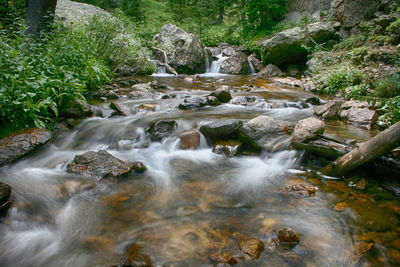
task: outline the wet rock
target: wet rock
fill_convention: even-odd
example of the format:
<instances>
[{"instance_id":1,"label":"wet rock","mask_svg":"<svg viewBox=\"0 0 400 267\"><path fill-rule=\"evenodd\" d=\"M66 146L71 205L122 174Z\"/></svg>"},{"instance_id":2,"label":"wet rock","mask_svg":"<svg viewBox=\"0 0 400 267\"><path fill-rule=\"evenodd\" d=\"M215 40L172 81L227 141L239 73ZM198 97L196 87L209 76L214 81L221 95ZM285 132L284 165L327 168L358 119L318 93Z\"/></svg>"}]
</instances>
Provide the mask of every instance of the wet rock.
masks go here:
<instances>
[{"instance_id":1,"label":"wet rock","mask_svg":"<svg viewBox=\"0 0 400 267\"><path fill-rule=\"evenodd\" d=\"M241 251L252 258L253 259L258 259L262 252L264 251L265 247L264 243L261 240L253 238L254 239L243 240L239 241L238 246Z\"/></svg>"},{"instance_id":2,"label":"wet rock","mask_svg":"<svg viewBox=\"0 0 400 267\"><path fill-rule=\"evenodd\" d=\"M235 97L230 100L230 104L239 105L247 106L250 103L254 103L256 99L255 97L251 96L238 96L236 97Z\"/></svg>"},{"instance_id":3,"label":"wet rock","mask_svg":"<svg viewBox=\"0 0 400 267\"><path fill-rule=\"evenodd\" d=\"M184 82L191 83L193 83L194 79L190 77L186 77L185 79L184 77Z\"/></svg>"},{"instance_id":4,"label":"wet rock","mask_svg":"<svg viewBox=\"0 0 400 267\"><path fill-rule=\"evenodd\" d=\"M164 138L167 137L172 134L176 130L178 126L177 122L172 120L170 121L165 120L161 120L156 122L151 123L148 131L150 135L150 139L154 141L160 141Z\"/></svg>"},{"instance_id":5,"label":"wet rock","mask_svg":"<svg viewBox=\"0 0 400 267\"><path fill-rule=\"evenodd\" d=\"M65 119L66 126L70 129L72 129L79 125L82 121L82 119L75 119L71 118L66 120Z\"/></svg>"},{"instance_id":6,"label":"wet rock","mask_svg":"<svg viewBox=\"0 0 400 267\"><path fill-rule=\"evenodd\" d=\"M347 204L346 202L342 202L335 204L333 208L334 210L338 211L342 211L346 209L348 205Z\"/></svg>"},{"instance_id":7,"label":"wet rock","mask_svg":"<svg viewBox=\"0 0 400 267\"><path fill-rule=\"evenodd\" d=\"M196 131L189 131L191 132L187 132L183 133L179 136L180 142L179 146L181 150L182 149L195 149L199 147L200 143L200 132Z\"/></svg>"},{"instance_id":8,"label":"wet rock","mask_svg":"<svg viewBox=\"0 0 400 267\"><path fill-rule=\"evenodd\" d=\"M219 154L223 154L229 157L233 157L239 155L241 151L243 143L239 141L235 141L231 140L232 141L220 141L216 142L212 150L215 153Z\"/></svg>"},{"instance_id":9,"label":"wet rock","mask_svg":"<svg viewBox=\"0 0 400 267\"><path fill-rule=\"evenodd\" d=\"M313 105L320 105L321 103L320 99L314 96L312 97L311 97L305 100L305 102Z\"/></svg>"},{"instance_id":10,"label":"wet rock","mask_svg":"<svg viewBox=\"0 0 400 267\"><path fill-rule=\"evenodd\" d=\"M207 105L207 100L203 98L197 97L193 97L195 98L184 99L184 102L180 104L179 104L178 108L182 110L195 110L203 107Z\"/></svg>"},{"instance_id":11,"label":"wet rock","mask_svg":"<svg viewBox=\"0 0 400 267\"><path fill-rule=\"evenodd\" d=\"M75 101L69 101L69 102L61 106L61 108L59 112L59 117L67 119L70 118L74 118L76 119L89 117L93 115L93 111L91 106L90 105L86 103L82 104Z\"/></svg>"},{"instance_id":12,"label":"wet rock","mask_svg":"<svg viewBox=\"0 0 400 267\"><path fill-rule=\"evenodd\" d=\"M298 197L314 197L317 190L317 187L303 181L293 181L295 182L291 182L286 186L281 189L280 192L285 195L290 195Z\"/></svg>"},{"instance_id":13,"label":"wet rock","mask_svg":"<svg viewBox=\"0 0 400 267\"><path fill-rule=\"evenodd\" d=\"M229 90L225 89L219 89L217 90L211 94L211 96L215 96L221 103L228 103L232 98L231 93L230 95Z\"/></svg>"},{"instance_id":14,"label":"wet rock","mask_svg":"<svg viewBox=\"0 0 400 267\"><path fill-rule=\"evenodd\" d=\"M12 202L11 197L11 187L7 184L0 182L0 216L5 214L9 208Z\"/></svg>"},{"instance_id":15,"label":"wet rock","mask_svg":"<svg viewBox=\"0 0 400 267\"><path fill-rule=\"evenodd\" d=\"M264 67L264 66L260 60L256 57L257 56L253 54L248 57L248 60L251 65L252 64L255 69L256 72L260 72Z\"/></svg>"},{"instance_id":16,"label":"wet rock","mask_svg":"<svg viewBox=\"0 0 400 267\"><path fill-rule=\"evenodd\" d=\"M137 108L140 110L154 111L156 110L158 106L155 104L142 104Z\"/></svg>"},{"instance_id":17,"label":"wet rock","mask_svg":"<svg viewBox=\"0 0 400 267\"><path fill-rule=\"evenodd\" d=\"M301 87L303 86L303 82L300 80L296 78L290 77L286 77L284 78L271 78L271 81L281 86L296 87Z\"/></svg>"},{"instance_id":18,"label":"wet rock","mask_svg":"<svg viewBox=\"0 0 400 267\"><path fill-rule=\"evenodd\" d=\"M112 101L109 106L110 108L114 110L114 111L111 116L127 116L127 115L123 110L119 104L113 101Z\"/></svg>"},{"instance_id":19,"label":"wet rock","mask_svg":"<svg viewBox=\"0 0 400 267\"><path fill-rule=\"evenodd\" d=\"M165 53L160 50L156 50L155 53L156 59L162 62L167 63L179 73L189 74L200 73L204 71L206 66L205 65L206 61L205 46L197 36L188 33L176 26L171 24L168 24L163 26L160 33L156 35L153 39ZM165 62L165 55L167 56L168 62Z\"/></svg>"},{"instance_id":20,"label":"wet rock","mask_svg":"<svg viewBox=\"0 0 400 267\"><path fill-rule=\"evenodd\" d=\"M375 243L357 242L349 252L349 263L353 264L351 265L356 265L359 261L367 252L373 248L374 244Z\"/></svg>"},{"instance_id":21,"label":"wet rock","mask_svg":"<svg viewBox=\"0 0 400 267\"><path fill-rule=\"evenodd\" d=\"M121 160L113 156L103 149L97 152L93 151L86 152L80 155L76 155L72 163L68 164L67 171L71 173L74 173L92 178L98 180L105 178L117 178L126 176L130 174L132 170L132 166Z\"/></svg>"},{"instance_id":22,"label":"wet rock","mask_svg":"<svg viewBox=\"0 0 400 267\"><path fill-rule=\"evenodd\" d=\"M129 266L134 267L150 267L152 266L152 262L149 256L143 253L142 251L142 247L138 244L134 244L127 250L126 254L130 264Z\"/></svg>"},{"instance_id":23,"label":"wet rock","mask_svg":"<svg viewBox=\"0 0 400 267\"><path fill-rule=\"evenodd\" d=\"M298 76L300 72L299 69L298 65L290 65L287 69L287 71L286 69L288 75L294 77Z\"/></svg>"},{"instance_id":24,"label":"wet rock","mask_svg":"<svg viewBox=\"0 0 400 267\"><path fill-rule=\"evenodd\" d=\"M53 136L52 132L45 129L32 128L18 133L17 134L0 139L0 167L11 163L28 154L51 140Z\"/></svg>"},{"instance_id":25,"label":"wet rock","mask_svg":"<svg viewBox=\"0 0 400 267\"><path fill-rule=\"evenodd\" d=\"M243 124L243 122L239 120L231 119L232 120L227 120L214 122L204 125L200 127L200 131L204 136L212 141L226 140L231 139L236 139L234 138L237 134L239 129Z\"/></svg>"},{"instance_id":26,"label":"wet rock","mask_svg":"<svg viewBox=\"0 0 400 267\"><path fill-rule=\"evenodd\" d=\"M144 173L147 169L147 167L141 162L137 162L133 163L133 170L137 173Z\"/></svg>"},{"instance_id":27,"label":"wet rock","mask_svg":"<svg viewBox=\"0 0 400 267\"><path fill-rule=\"evenodd\" d=\"M353 107L348 110L344 110L340 112L339 116L343 119L347 119L350 123L362 128L369 129L367 130L371 129L372 125L378 120L378 115L376 111L375 110L371 110L367 108L357 108Z\"/></svg>"},{"instance_id":28,"label":"wet rock","mask_svg":"<svg viewBox=\"0 0 400 267\"><path fill-rule=\"evenodd\" d=\"M138 83L140 84L136 84L131 87L131 91L128 95L129 98L136 99L154 99L159 97L161 95L155 91L150 84L151 83Z\"/></svg>"},{"instance_id":29,"label":"wet rock","mask_svg":"<svg viewBox=\"0 0 400 267\"><path fill-rule=\"evenodd\" d=\"M355 189L360 190L365 190L367 187L368 183L363 177L360 181L359 180L355 186Z\"/></svg>"},{"instance_id":30,"label":"wet rock","mask_svg":"<svg viewBox=\"0 0 400 267\"><path fill-rule=\"evenodd\" d=\"M210 257L212 261L217 263L218 264L222 263L223 264L234 265L238 263L239 261L240 260L236 257L226 253L224 254L214 254L210 255Z\"/></svg>"},{"instance_id":31,"label":"wet rock","mask_svg":"<svg viewBox=\"0 0 400 267\"><path fill-rule=\"evenodd\" d=\"M267 116L260 116L247 122L244 126L239 129L239 140L245 144L256 149L260 149L264 148L265 144L273 138L284 135L291 131L294 127L294 125L285 121L277 120Z\"/></svg>"},{"instance_id":32,"label":"wet rock","mask_svg":"<svg viewBox=\"0 0 400 267\"><path fill-rule=\"evenodd\" d=\"M275 77L279 77L283 76L283 73L280 68L272 64L269 64L260 71L257 75L257 76L262 78Z\"/></svg>"},{"instance_id":33,"label":"wet rock","mask_svg":"<svg viewBox=\"0 0 400 267\"><path fill-rule=\"evenodd\" d=\"M206 100L207 105L212 106L217 106L221 105L221 103L218 99L217 97L213 96L208 96L207 95Z\"/></svg>"},{"instance_id":34,"label":"wet rock","mask_svg":"<svg viewBox=\"0 0 400 267\"><path fill-rule=\"evenodd\" d=\"M343 102L341 101L331 101L323 105L316 107L314 111L314 114L326 120L333 119L337 118L340 108Z\"/></svg>"},{"instance_id":35,"label":"wet rock","mask_svg":"<svg viewBox=\"0 0 400 267\"><path fill-rule=\"evenodd\" d=\"M295 127L294 132L294 140L298 141L299 142L304 142L315 139L318 135L322 135L325 129L325 123L322 121L318 119L311 117L310 118L304 119L300 121L299 122Z\"/></svg>"},{"instance_id":36,"label":"wet rock","mask_svg":"<svg viewBox=\"0 0 400 267\"><path fill-rule=\"evenodd\" d=\"M280 229L278 232L278 238L282 246L286 248L292 248L298 245L300 241L298 234L293 231L292 229L287 227L287 228Z\"/></svg>"},{"instance_id":37,"label":"wet rock","mask_svg":"<svg viewBox=\"0 0 400 267\"><path fill-rule=\"evenodd\" d=\"M246 54L245 54L241 52L237 52L224 61L222 63L220 67L220 73L229 74L248 74L250 68L248 60Z\"/></svg>"}]
</instances>

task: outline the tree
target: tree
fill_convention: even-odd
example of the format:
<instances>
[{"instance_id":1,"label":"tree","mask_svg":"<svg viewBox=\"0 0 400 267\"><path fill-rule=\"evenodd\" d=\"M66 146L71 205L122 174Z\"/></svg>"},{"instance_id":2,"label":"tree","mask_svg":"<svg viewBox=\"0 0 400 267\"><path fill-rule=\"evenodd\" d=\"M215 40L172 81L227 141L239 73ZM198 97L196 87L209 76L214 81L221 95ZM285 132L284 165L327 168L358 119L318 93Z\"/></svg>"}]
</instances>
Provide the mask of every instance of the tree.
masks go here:
<instances>
[{"instance_id":1,"label":"tree","mask_svg":"<svg viewBox=\"0 0 400 267\"><path fill-rule=\"evenodd\" d=\"M286 6L287 0L247 0L241 2L245 4L244 9L246 20L246 27L251 30L262 29L268 29L272 25L280 20L286 11Z\"/></svg>"},{"instance_id":2,"label":"tree","mask_svg":"<svg viewBox=\"0 0 400 267\"><path fill-rule=\"evenodd\" d=\"M56 7L57 3L57 0L28 0L28 8L26 20L27 26L28 27L27 32L33 35L38 35L43 28L51 22L53 21Z\"/></svg>"}]
</instances>

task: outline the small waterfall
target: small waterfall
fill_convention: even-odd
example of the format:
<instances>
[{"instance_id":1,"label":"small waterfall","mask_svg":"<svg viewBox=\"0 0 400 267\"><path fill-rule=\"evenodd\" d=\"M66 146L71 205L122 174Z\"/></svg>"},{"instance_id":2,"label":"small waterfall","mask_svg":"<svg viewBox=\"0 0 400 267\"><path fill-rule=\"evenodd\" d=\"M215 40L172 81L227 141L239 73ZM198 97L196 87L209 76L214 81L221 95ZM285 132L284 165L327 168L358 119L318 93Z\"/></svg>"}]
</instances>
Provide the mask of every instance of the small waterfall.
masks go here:
<instances>
[{"instance_id":1,"label":"small waterfall","mask_svg":"<svg viewBox=\"0 0 400 267\"><path fill-rule=\"evenodd\" d=\"M253 74L256 73L256 70L253 64L251 64L253 63L249 61L249 66L250 66L249 70L249 74Z\"/></svg>"},{"instance_id":2,"label":"small waterfall","mask_svg":"<svg viewBox=\"0 0 400 267\"><path fill-rule=\"evenodd\" d=\"M210 68L207 72L208 73L219 73L220 69L221 66L224 61L230 57L223 56L222 52L221 54L217 55L217 60L215 60L211 63L211 67Z\"/></svg>"}]
</instances>

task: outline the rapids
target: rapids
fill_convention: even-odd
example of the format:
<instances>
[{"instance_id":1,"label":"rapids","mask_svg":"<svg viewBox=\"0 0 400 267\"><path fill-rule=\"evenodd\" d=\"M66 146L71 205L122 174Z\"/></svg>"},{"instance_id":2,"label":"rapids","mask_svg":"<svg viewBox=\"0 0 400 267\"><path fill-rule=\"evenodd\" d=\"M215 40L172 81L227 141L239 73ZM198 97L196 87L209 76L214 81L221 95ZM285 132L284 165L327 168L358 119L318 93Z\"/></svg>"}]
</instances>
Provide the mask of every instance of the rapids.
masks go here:
<instances>
[{"instance_id":1,"label":"rapids","mask_svg":"<svg viewBox=\"0 0 400 267\"><path fill-rule=\"evenodd\" d=\"M144 82L155 81L169 87L159 93L177 96L169 99L131 99L124 97L118 101L128 117L109 117L111 111L106 104L97 104L105 117L94 117L84 120L73 130L60 130L55 140L32 155L0 170L0 180L12 185L14 202L0 226L0 266L112 266L124 261L128 249L134 244L140 245L141 252L149 256L154 266L212 266L211 254L241 255L237 247L238 236L255 237L268 243L276 231L284 227L291 227L300 237L300 244L291 250L274 252L267 247L258 260L253 262L239 261L239 266L352 266L360 228L358 217L351 209L342 212L331 208L341 198L332 191L319 189L314 197L300 198L280 194L280 189L292 181L305 180L311 175L319 188L331 182L304 167L302 163L302 153L291 150L273 149L288 140L287 136L271 141L271 152L254 155L230 158L213 153L203 138L197 150L179 150L178 134L195 129L211 121L235 118L245 121L263 115L294 122L312 115L313 107L303 102L312 95L299 89L277 87L266 81L247 76L228 76L208 77L204 75L191 83L185 82L183 77L140 77ZM149 168L145 173L132 175L118 181L106 180L98 182L66 172L66 166L76 155L87 151L104 149L113 155L127 162L141 161ZM177 107L185 97L206 95L222 83L234 87L232 96L255 96L255 101L246 106L230 104L191 111L181 111ZM177 120L178 128L174 134L161 142L151 142L146 135L146 128L150 122L162 119ZM370 137L371 132L333 122L328 125L327 134L332 137L364 140ZM365 258L358 263L389 264L387 248L377 246L376 255ZM155 111L139 110L141 104L156 104Z\"/></svg>"}]
</instances>

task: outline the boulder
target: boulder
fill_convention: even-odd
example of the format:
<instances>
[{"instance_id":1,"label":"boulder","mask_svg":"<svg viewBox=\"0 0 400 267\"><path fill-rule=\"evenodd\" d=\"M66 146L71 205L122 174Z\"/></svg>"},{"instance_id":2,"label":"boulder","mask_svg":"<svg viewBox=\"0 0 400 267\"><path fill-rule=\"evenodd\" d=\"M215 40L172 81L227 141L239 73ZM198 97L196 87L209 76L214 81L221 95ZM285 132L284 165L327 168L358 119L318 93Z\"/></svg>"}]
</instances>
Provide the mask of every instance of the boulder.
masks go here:
<instances>
[{"instance_id":1,"label":"boulder","mask_svg":"<svg viewBox=\"0 0 400 267\"><path fill-rule=\"evenodd\" d=\"M87 23L92 16L96 14L98 15L102 15L107 17L111 17L111 14L100 8L90 4L80 3L68 0L58 0L55 12L55 17L60 20L62 20L68 23L75 22L82 22L82 21Z\"/></svg>"},{"instance_id":2,"label":"boulder","mask_svg":"<svg viewBox=\"0 0 400 267\"><path fill-rule=\"evenodd\" d=\"M167 137L173 133L177 129L178 125L176 121L171 120L169 121L165 120L162 120L151 123L149 128L148 131L150 135L150 139L153 141L161 141L163 138Z\"/></svg>"},{"instance_id":3,"label":"boulder","mask_svg":"<svg viewBox=\"0 0 400 267\"><path fill-rule=\"evenodd\" d=\"M147 169L147 167L141 162L136 162L134 163L133 163L132 167L135 172L138 173L144 173Z\"/></svg>"},{"instance_id":4,"label":"boulder","mask_svg":"<svg viewBox=\"0 0 400 267\"><path fill-rule=\"evenodd\" d=\"M246 240L240 240L238 244L239 249L245 254L246 254L252 258L253 259L258 259L262 252L264 251L265 247L264 243L261 240L254 238Z\"/></svg>"},{"instance_id":5,"label":"boulder","mask_svg":"<svg viewBox=\"0 0 400 267\"><path fill-rule=\"evenodd\" d=\"M206 100L207 105L212 106L217 106L221 105L221 103L219 99L217 97L213 96L208 96L207 95Z\"/></svg>"},{"instance_id":6,"label":"boulder","mask_svg":"<svg viewBox=\"0 0 400 267\"><path fill-rule=\"evenodd\" d=\"M342 110L347 110L351 108L368 108L371 106L367 103L369 102L356 100L350 100L352 101L347 101L342 104L341 107Z\"/></svg>"},{"instance_id":7,"label":"boulder","mask_svg":"<svg viewBox=\"0 0 400 267\"><path fill-rule=\"evenodd\" d=\"M0 216L5 214L9 208L12 202L11 197L11 187L7 184L0 182Z\"/></svg>"},{"instance_id":8,"label":"boulder","mask_svg":"<svg viewBox=\"0 0 400 267\"><path fill-rule=\"evenodd\" d=\"M210 96L215 96L220 102L224 103L228 103L232 98L231 94L230 94L229 90L223 89L219 89L210 94L212 95Z\"/></svg>"},{"instance_id":9,"label":"boulder","mask_svg":"<svg viewBox=\"0 0 400 267\"><path fill-rule=\"evenodd\" d=\"M157 49L155 55L157 60L167 63L179 73L190 74L201 73L205 71L206 65L206 61L205 46L197 36L188 33L176 26L171 24L164 25L160 33L156 35L153 39L164 52ZM167 62L165 62L165 55L167 58Z\"/></svg>"},{"instance_id":10,"label":"boulder","mask_svg":"<svg viewBox=\"0 0 400 267\"><path fill-rule=\"evenodd\" d=\"M220 141L216 142L212 150L214 153L226 155L228 157L233 157L239 155L242 149L242 142L233 140L228 140L230 141Z\"/></svg>"},{"instance_id":11,"label":"boulder","mask_svg":"<svg viewBox=\"0 0 400 267\"><path fill-rule=\"evenodd\" d=\"M235 139L239 130L243 124L243 122L239 120L231 119L232 120L227 120L214 122L204 125L200 127L200 131L205 137L213 142L223 140Z\"/></svg>"},{"instance_id":12,"label":"boulder","mask_svg":"<svg viewBox=\"0 0 400 267\"><path fill-rule=\"evenodd\" d=\"M272 64L269 64L261 70L257 75L259 77L265 78L272 77L279 77L283 76L283 72L280 69L280 68Z\"/></svg>"},{"instance_id":13,"label":"boulder","mask_svg":"<svg viewBox=\"0 0 400 267\"><path fill-rule=\"evenodd\" d=\"M369 130L372 126L378 119L378 115L376 111L375 110L371 110L367 108L357 108L353 107L347 110L342 110L339 115L343 119L347 119L347 121L359 127L364 128Z\"/></svg>"},{"instance_id":14,"label":"boulder","mask_svg":"<svg viewBox=\"0 0 400 267\"><path fill-rule=\"evenodd\" d=\"M302 62L306 62L308 53L305 46L311 42L310 37L317 43L322 43L334 39L339 39L336 30L338 25L330 22L316 22L307 26L307 30L299 27L295 27L275 34L273 37L263 40L261 44L261 51L263 62L266 64L274 64L280 67L286 67L293 64L298 64Z\"/></svg>"},{"instance_id":15,"label":"boulder","mask_svg":"<svg viewBox=\"0 0 400 267\"><path fill-rule=\"evenodd\" d=\"M248 57L248 62L253 65L254 68L256 72L257 72L261 71L264 67L264 66L260 60L256 57L257 56L253 54L249 56Z\"/></svg>"},{"instance_id":16,"label":"boulder","mask_svg":"<svg viewBox=\"0 0 400 267\"><path fill-rule=\"evenodd\" d=\"M266 144L272 139L282 135L285 135L293 129L293 124L283 121L274 119L270 117L266 116L260 116L247 122L244 126L239 129L239 140L245 144L258 150L263 149Z\"/></svg>"},{"instance_id":17,"label":"boulder","mask_svg":"<svg viewBox=\"0 0 400 267\"><path fill-rule=\"evenodd\" d=\"M244 53L240 52L237 52L224 61L222 63L219 72L225 74L248 74L250 68L249 63L247 57Z\"/></svg>"},{"instance_id":18,"label":"boulder","mask_svg":"<svg viewBox=\"0 0 400 267\"><path fill-rule=\"evenodd\" d=\"M251 103L254 103L256 101L256 97L252 96L239 96L232 98L229 102L230 104L246 106Z\"/></svg>"},{"instance_id":19,"label":"boulder","mask_svg":"<svg viewBox=\"0 0 400 267\"><path fill-rule=\"evenodd\" d=\"M321 100L318 98L314 96L309 98L308 98L304 101L307 103L314 105L319 105L321 104Z\"/></svg>"},{"instance_id":20,"label":"boulder","mask_svg":"<svg viewBox=\"0 0 400 267\"><path fill-rule=\"evenodd\" d=\"M305 142L313 139L318 135L324 134L323 133L325 129L325 123L322 121L318 119L312 117L301 120L295 127L294 132L294 140L295 140L299 142Z\"/></svg>"},{"instance_id":21,"label":"boulder","mask_svg":"<svg viewBox=\"0 0 400 267\"><path fill-rule=\"evenodd\" d=\"M44 145L52 139L53 135L51 131L44 129L33 128L17 133L17 134L0 139L0 166L4 166L13 162L33 151L39 147Z\"/></svg>"},{"instance_id":22,"label":"boulder","mask_svg":"<svg viewBox=\"0 0 400 267\"><path fill-rule=\"evenodd\" d=\"M333 16L333 20L340 22L344 30L349 30L359 25L360 22L373 18L374 15L377 10L380 0L335 0L332 2Z\"/></svg>"},{"instance_id":23,"label":"boulder","mask_svg":"<svg viewBox=\"0 0 400 267\"><path fill-rule=\"evenodd\" d=\"M183 133L179 136L180 142L179 146L180 148L181 149L195 149L199 147L200 143L200 133L197 131L191 131Z\"/></svg>"},{"instance_id":24,"label":"boulder","mask_svg":"<svg viewBox=\"0 0 400 267\"><path fill-rule=\"evenodd\" d=\"M89 177L96 180L100 180L104 178L118 178L126 176L130 174L133 169L131 165L113 156L103 149L97 152L93 151L89 151L75 157L72 163L68 164L67 169L68 172L77 174Z\"/></svg>"},{"instance_id":25,"label":"boulder","mask_svg":"<svg viewBox=\"0 0 400 267\"><path fill-rule=\"evenodd\" d=\"M342 106L343 101L331 101L321 106L317 106L314 111L314 114L326 120L338 118L337 117L340 110L341 104Z\"/></svg>"}]
</instances>

